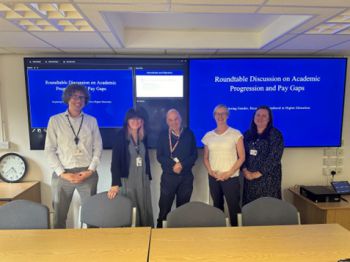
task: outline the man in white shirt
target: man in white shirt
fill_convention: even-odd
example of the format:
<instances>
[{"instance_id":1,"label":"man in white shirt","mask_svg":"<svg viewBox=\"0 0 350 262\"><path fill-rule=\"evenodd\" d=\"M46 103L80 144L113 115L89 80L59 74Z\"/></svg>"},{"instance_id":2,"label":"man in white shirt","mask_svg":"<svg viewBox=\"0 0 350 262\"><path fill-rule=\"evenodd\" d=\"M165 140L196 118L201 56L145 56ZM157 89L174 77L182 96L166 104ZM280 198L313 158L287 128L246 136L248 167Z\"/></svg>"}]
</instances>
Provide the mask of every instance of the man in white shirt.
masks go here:
<instances>
[{"instance_id":1,"label":"man in white shirt","mask_svg":"<svg viewBox=\"0 0 350 262\"><path fill-rule=\"evenodd\" d=\"M98 177L96 169L100 161L102 150L102 141L97 122L95 118L82 112L82 110L89 100L89 92L83 85L72 84L67 87L63 94L63 102L68 105L67 111L53 116L50 118L47 130L45 145L45 152L48 158L49 163L54 172L52 178L52 188L54 215L54 228L66 228L66 223L67 215L74 191L76 188L80 196L81 202L90 196L96 194Z\"/></svg>"}]
</instances>

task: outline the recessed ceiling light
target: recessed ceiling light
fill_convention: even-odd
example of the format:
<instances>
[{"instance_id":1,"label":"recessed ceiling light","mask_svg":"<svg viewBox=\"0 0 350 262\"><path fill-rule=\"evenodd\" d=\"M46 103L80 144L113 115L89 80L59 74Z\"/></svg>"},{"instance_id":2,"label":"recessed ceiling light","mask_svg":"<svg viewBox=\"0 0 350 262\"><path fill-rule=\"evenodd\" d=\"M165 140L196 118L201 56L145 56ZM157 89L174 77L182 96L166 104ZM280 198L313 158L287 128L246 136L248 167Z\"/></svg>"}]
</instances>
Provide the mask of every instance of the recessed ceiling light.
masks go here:
<instances>
[{"instance_id":1,"label":"recessed ceiling light","mask_svg":"<svg viewBox=\"0 0 350 262\"><path fill-rule=\"evenodd\" d=\"M32 31L85 31L95 31L77 10L72 3L42 3L38 2L26 3L10 3L0 3L0 15L23 30Z\"/></svg>"}]
</instances>

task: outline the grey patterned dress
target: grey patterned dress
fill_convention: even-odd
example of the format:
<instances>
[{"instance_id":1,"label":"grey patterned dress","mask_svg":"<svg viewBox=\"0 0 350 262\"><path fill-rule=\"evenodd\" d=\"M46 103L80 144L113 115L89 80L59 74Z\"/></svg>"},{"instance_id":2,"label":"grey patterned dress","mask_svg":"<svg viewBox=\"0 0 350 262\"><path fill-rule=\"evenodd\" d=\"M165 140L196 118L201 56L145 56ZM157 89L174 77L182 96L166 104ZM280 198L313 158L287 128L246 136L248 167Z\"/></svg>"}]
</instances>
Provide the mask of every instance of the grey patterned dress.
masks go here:
<instances>
[{"instance_id":1,"label":"grey patterned dress","mask_svg":"<svg viewBox=\"0 0 350 262\"><path fill-rule=\"evenodd\" d=\"M281 179L282 175L281 160L284 148L284 144L282 134L277 129L272 127L267 133L262 136L260 135L253 135L249 129L244 135L244 140L246 159L242 167L247 169L252 172L259 171L262 175L260 178L252 180L244 179L243 196L243 205L244 205L261 197L273 197L281 199Z\"/></svg>"},{"instance_id":2,"label":"grey patterned dress","mask_svg":"<svg viewBox=\"0 0 350 262\"><path fill-rule=\"evenodd\" d=\"M129 143L128 149L130 154L130 159L129 174L128 178L121 178L122 185L121 192L132 200L133 204L137 209L137 226L149 226L153 227L154 225L151 196L149 176L146 174L145 159L145 145L141 142L139 146L139 154L142 159L142 166L136 166L136 159L138 155L136 148L133 143Z\"/></svg>"}]
</instances>

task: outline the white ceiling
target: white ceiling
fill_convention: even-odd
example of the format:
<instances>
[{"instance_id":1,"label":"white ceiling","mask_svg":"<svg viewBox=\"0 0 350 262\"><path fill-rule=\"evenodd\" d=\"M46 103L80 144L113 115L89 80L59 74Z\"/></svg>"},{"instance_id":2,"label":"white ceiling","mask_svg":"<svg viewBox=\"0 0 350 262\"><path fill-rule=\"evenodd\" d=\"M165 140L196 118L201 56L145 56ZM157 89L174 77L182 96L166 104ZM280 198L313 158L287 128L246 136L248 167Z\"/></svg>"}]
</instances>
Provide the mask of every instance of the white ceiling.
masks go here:
<instances>
[{"instance_id":1,"label":"white ceiling","mask_svg":"<svg viewBox=\"0 0 350 262\"><path fill-rule=\"evenodd\" d=\"M350 11L350 0L208 0L204 1L194 0L94 0L57 0L52 3L69 3L73 5L95 30L94 32L40 32L26 31L5 18L4 12L0 11L0 54L84 54L113 55L118 54L129 55L235 55L350 55L350 31L345 29L319 32L314 30L321 26L331 24L330 20L335 18L341 14ZM6 1L0 0L0 2L9 5L16 3L49 3L41 0ZM335 22L337 26L350 24L350 21Z\"/></svg>"}]
</instances>

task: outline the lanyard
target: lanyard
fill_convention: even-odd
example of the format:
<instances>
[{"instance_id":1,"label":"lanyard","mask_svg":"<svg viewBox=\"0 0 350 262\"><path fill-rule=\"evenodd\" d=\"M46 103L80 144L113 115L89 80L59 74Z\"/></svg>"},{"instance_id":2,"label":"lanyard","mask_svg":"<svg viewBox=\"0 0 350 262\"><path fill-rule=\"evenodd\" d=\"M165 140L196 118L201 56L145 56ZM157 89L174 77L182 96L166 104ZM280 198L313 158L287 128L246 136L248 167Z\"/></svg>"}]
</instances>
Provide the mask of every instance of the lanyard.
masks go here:
<instances>
[{"instance_id":1,"label":"lanyard","mask_svg":"<svg viewBox=\"0 0 350 262\"><path fill-rule=\"evenodd\" d=\"M252 142L253 149L254 148L255 148L260 139L258 138L256 139Z\"/></svg>"},{"instance_id":2,"label":"lanyard","mask_svg":"<svg viewBox=\"0 0 350 262\"><path fill-rule=\"evenodd\" d=\"M135 143L133 136L132 135L130 136L134 146L138 156L139 154L140 156L140 142L138 138L137 137L137 141Z\"/></svg>"},{"instance_id":3,"label":"lanyard","mask_svg":"<svg viewBox=\"0 0 350 262\"><path fill-rule=\"evenodd\" d=\"M172 159L173 157L173 155L172 155L179 143L180 138L182 131L181 129L180 132L179 136L173 135L177 137L177 140L175 144L173 146L172 144L172 140L171 138L172 132L169 128L168 136L169 142L169 148L171 156Z\"/></svg>"},{"instance_id":4,"label":"lanyard","mask_svg":"<svg viewBox=\"0 0 350 262\"><path fill-rule=\"evenodd\" d=\"M82 117L79 128L77 133L75 133L75 131L71 123L68 115L66 115L68 122L73 133L75 137L74 140L75 144L78 145L79 141L79 137L78 137L83 123L84 117L84 115L82 115Z\"/></svg>"}]
</instances>

